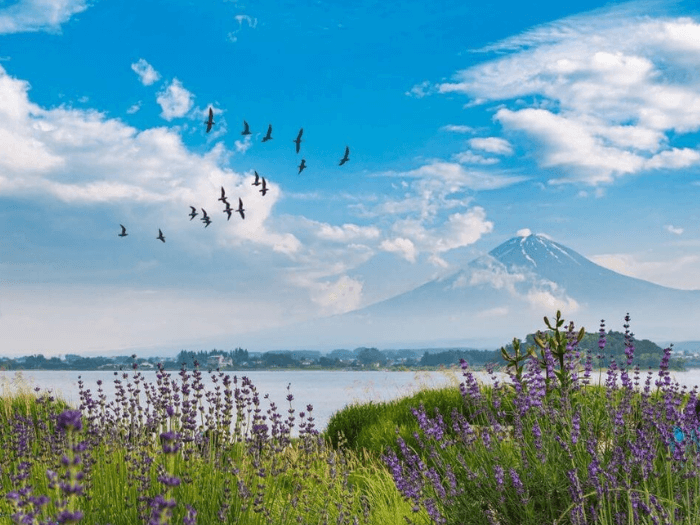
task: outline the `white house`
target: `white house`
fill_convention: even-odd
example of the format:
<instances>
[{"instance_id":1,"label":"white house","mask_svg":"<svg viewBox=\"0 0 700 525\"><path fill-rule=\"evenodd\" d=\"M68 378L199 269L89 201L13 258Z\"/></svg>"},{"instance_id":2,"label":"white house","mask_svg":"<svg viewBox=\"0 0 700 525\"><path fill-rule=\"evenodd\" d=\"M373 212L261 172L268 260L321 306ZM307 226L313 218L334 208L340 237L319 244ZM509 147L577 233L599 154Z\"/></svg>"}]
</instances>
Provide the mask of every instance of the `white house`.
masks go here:
<instances>
[{"instance_id":1,"label":"white house","mask_svg":"<svg viewBox=\"0 0 700 525\"><path fill-rule=\"evenodd\" d=\"M232 362L231 358L228 358L223 355L213 355L208 357L207 365L212 368L219 368L225 366L232 366Z\"/></svg>"}]
</instances>

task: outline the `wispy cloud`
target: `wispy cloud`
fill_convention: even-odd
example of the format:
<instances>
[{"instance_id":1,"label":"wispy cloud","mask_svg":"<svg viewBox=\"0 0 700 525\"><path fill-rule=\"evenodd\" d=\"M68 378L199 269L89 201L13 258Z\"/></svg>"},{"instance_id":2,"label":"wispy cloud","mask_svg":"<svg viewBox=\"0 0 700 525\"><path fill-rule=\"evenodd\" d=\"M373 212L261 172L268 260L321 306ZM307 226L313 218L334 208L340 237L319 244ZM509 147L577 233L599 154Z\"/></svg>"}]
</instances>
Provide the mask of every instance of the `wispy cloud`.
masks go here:
<instances>
[{"instance_id":1,"label":"wispy cloud","mask_svg":"<svg viewBox=\"0 0 700 525\"><path fill-rule=\"evenodd\" d=\"M424 252L431 255L430 263L440 267L445 267L444 262L438 255L454 249L463 247L473 244L485 234L493 231L493 222L486 220L485 209L476 206L464 213L454 213L449 215L446 220L437 227L429 228L424 225L424 219L407 218L396 221L392 227L393 236L380 244L379 248L385 251L400 253L408 262L415 262L419 253Z\"/></svg>"},{"instance_id":2,"label":"wispy cloud","mask_svg":"<svg viewBox=\"0 0 700 525\"><path fill-rule=\"evenodd\" d=\"M508 133L520 132L530 136L538 144L537 159L543 167L566 168L566 173L550 182L582 182L590 185L607 184L619 176L654 169L678 169L700 164L700 154L696 149L669 146L668 131L679 135L700 129L700 77L697 73L697 65L700 60L700 24L689 18L651 17L653 11L663 11L662 3L639 2L613 6L550 23L479 50L507 53L504 57L486 62L456 73L454 81L439 84L440 93L463 93L482 103L500 100L520 100L534 96L543 98L545 103L538 106L519 109L504 107L498 109L494 117Z\"/></svg>"},{"instance_id":3,"label":"wispy cloud","mask_svg":"<svg viewBox=\"0 0 700 525\"><path fill-rule=\"evenodd\" d=\"M131 67L134 72L136 72L139 77L142 84L146 86L153 84L161 78L161 76L145 59L141 58L135 63L131 64Z\"/></svg>"},{"instance_id":4,"label":"wispy cloud","mask_svg":"<svg viewBox=\"0 0 700 525\"><path fill-rule=\"evenodd\" d=\"M335 281L326 281L318 283L313 283L312 287L311 300L321 307L322 311L325 315L340 314L353 310L359 307L362 301L363 283L359 280L351 278L347 275L343 275Z\"/></svg>"},{"instance_id":5,"label":"wispy cloud","mask_svg":"<svg viewBox=\"0 0 700 525\"><path fill-rule=\"evenodd\" d=\"M532 271L520 271L506 268L502 263L489 256L485 256L480 260L480 265L471 268L460 276L453 284L453 288L488 285L497 290L503 290L513 297L526 301L533 308L546 311L559 309L573 313L579 309L579 304L555 283L538 278ZM491 315L498 315L502 313L502 308L495 308ZM529 232L529 230L521 230L518 234Z\"/></svg>"},{"instance_id":6,"label":"wispy cloud","mask_svg":"<svg viewBox=\"0 0 700 525\"><path fill-rule=\"evenodd\" d=\"M668 231L676 235L680 235L684 232L684 228L678 228L671 225L666 225L665 228Z\"/></svg>"},{"instance_id":7,"label":"wispy cloud","mask_svg":"<svg viewBox=\"0 0 700 525\"><path fill-rule=\"evenodd\" d=\"M252 141L248 135L244 140L236 140L234 143L235 149L236 147L236 152L241 153L245 153L252 145Z\"/></svg>"},{"instance_id":8,"label":"wispy cloud","mask_svg":"<svg viewBox=\"0 0 700 525\"><path fill-rule=\"evenodd\" d=\"M388 252L398 253L409 262L414 263L418 254L418 252L413 242L409 239L400 237L386 240L381 243L379 247L381 249Z\"/></svg>"},{"instance_id":9,"label":"wispy cloud","mask_svg":"<svg viewBox=\"0 0 700 525\"><path fill-rule=\"evenodd\" d=\"M381 232L376 226L368 226L364 227L353 224L344 224L341 226L335 226L324 223L320 225L317 234L319 238L336 242L347 243L361 240L379 239Z\"/></svg>"},{"instance_id":10,"label":"wispy cloud","mask_svg":"<svg viewBox=\"0 0 700 525\"><path fill-rule=\"evenodd\" d=\"M257 18L254 18L247 15L240 14L233 17L238 23L238 27L236 30L232 31L227 34L227 38L230 42L235 43L238 39L238 35L242 30L245 24L250 28L255 29L258 23Z\"/></svg>"},{"instance_id":11,"label":"wispy cloud","mask_svg":"<svg viewBox=\"0 0 700 525\"><path fill-rule=\"evenodd\" d=\"M475 138L468 140L469 144L473 149L482 150L490 153L502 155L513 155L513 150L511 145L507 140L496 137L487 137L485 138Z\"/></svg>"},{"instance_id":12,"label":"wispy cloud","mask_svg":"<svg viewBox=\"0 0 700 525\"><path fill-rule=\"evenodd\" d=\"M465 151L457 153L452 156L452 159L462 164L470 164L491 165L499 163L499 159L491 157L491 158L486 157L476 154L470 150Z\"/></svg>"},{"instance_id":13,"label":"wispy cloud","mask_svg":"<svg viewBox=\"0 0 700 525\"><path fill-rule=\"evenodd\" d=\"M169 121L175 118L183 117L193 107L193 94L183 87L181 82L175 78L170 84L158 93L156 100L162 109L161 117Z\"/></svg>"},{"instance_id":14,"label":"wispy cloud","mask_svg":"<svg viewBox=\"0 0 700 525\"><path fill-rule=\"evenodd\" d=\"M492 190L506 187L527 180L526 176L511 176L466 169L459 164L440 161L436 161L413 170L398 173L394 172L386 174L400 177L439 180L451 185L453 192L461 189L482 190Z\"/></svg>"},{"instance_id":15,"label":"wispy cloud","mask_svg":"<svg viewBox=\"0 0 700 525\"><path fill-rule=\"evenodd\" d=\"M7 7L0 9L0 34L43 31L50 32L60 32L61 25L69 21L72 16L85 10L90 6L87 0L21 0Z\"/></svg>"},{"instance_id":16,"label":"wispy cloud","mask_svg":"<svg viewBox=\"0 0 700 525\"><path fill-rule=\"evenodd\" d=\"M597 264L622 274L653 282L661 285L681 289L700 289L700 255L687 255L674 258L665 257L661 260L648 260L649 254L619 253L615 254L600 254L587 257Z\"/></svg>"},{"instance_id":17,"label":"wispy cloud","mask_svg":"<svg viewBox=\"0 0 700 525\"><path fill-rule=\"evenodd\" d=\"M475 129L469 126L463 125L445 125L440 128L440 131L444 131L458 133L467 133L475 131Z\"/></svg>"},{"instance_id":18,"label":"wispy cloud","mask_svg":"<svg viewBox=\"0 0 700 525\"><path fill-rule=\"evenodd\" d=\"M430 94L436 93L439 89L429 81L424 81L419 84L413 86L409 91L405 92L405 95L416 98L422 98Z\"/></svg>"},{"instance_id":19,"label":"wispy cloud","mask_svg":"<svg viewBox=\"0 0 700 525\"><path fill-rule=\"evenodd\" d=\"M140 101L131 106L126 110L127 114L133 114L139 111L141 107L141 103Z\"/></svg>"}]
</instances>

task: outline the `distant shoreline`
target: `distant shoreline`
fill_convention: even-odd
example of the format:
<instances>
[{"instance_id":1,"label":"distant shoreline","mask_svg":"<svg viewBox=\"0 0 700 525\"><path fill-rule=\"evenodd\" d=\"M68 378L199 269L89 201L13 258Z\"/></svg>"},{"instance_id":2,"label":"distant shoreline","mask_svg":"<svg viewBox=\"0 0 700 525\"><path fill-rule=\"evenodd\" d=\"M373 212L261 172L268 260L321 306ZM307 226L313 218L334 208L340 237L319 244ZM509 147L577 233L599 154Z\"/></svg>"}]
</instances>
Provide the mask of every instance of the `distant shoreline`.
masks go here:
<instances>
[{"instance_id":1,"label":"distant shoreline","mask_svg":"<svg viewBox=\"0 0 700 525\"><path fill-rule=\"evenodd\" d=\"M296 372L315 371L338 372L438 372L442 371L449 372L460 372L462 368L458 365L448 367L444 366L428 367L399 367L385 368L377 367L355 368L351 367L341 368L301 367L278 367L244 368L240 369L228 368L213 369L208 367L198 367L201 372L245 373L250 372ZM4 369L0 368L0 372L112 372L131 373L135 371L132 367L121 368L82 369L22 368ZM480 372L487 372L487 367L470 365L467 371ZM685 372L700 369L700 365L691 367L687 367L683 370L669 369L669 372ZM145 367L139 366L136 371L141 372L158 371L156 367ZM639 369L639 375L645 375L650 371L654 374L658 373L659 369ZM592 369L590 374L607 374L608 368L602 369ZM179 372L181 368L164 368L164 372ZM507 373L507 370L493 370L497 373ZM583 377L584 369L579 370L579 376ZM626 369L630 375L634 374L634 370ZM615 372L620 373L619 368ZM186 370L193 370L191 367Z\"/></svg>"}]
</instances>

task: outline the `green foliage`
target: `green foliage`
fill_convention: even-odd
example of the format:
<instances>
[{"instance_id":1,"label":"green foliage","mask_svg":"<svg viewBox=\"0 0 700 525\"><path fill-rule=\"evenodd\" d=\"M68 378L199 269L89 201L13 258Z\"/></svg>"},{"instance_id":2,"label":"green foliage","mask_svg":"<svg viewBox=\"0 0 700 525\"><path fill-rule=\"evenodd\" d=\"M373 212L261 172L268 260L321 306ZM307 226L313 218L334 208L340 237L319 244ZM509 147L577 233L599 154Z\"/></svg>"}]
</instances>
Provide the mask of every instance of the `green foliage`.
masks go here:
<instances>
[{"instance_id":1,"label":"green foliage","mask_svg":"<svg viewBox=\"0 0 700 525\"><path fill-rule=\"evenodd\" d=\"M454 349L445 351L430 353L426 351L420 360L420 366L458 365L462 359L468 362L470 366L483 366L489 363L498 361L498 352L469 349Z\"/></svg>"},{"instance_id":2,"label":"green foliage","mask_svg":"<svg viewBox=\"0 0 700 525\"><path fill-rule=\"evenodd\" d=\"M618 364L626 362L624 332L610 330L605 334L606 344L602 353L598 346L599 336L597 332L592 333L586 332L578 345L582 363L589 350L593 358L592 363L594 368L608 368L613 358ZM657 369L665 350L655 343L647 339L639 340L634 339L634 356L631 367L638 365L641 370ZM512 341L517 341L521 348L538 347L535 339L538 333L531 333L526 336L525 340L516 339ZM669 369L683 370L683 362L672 357L669 363ZM553 336L555 332L550 330L539 332L546 338ZM508 353L514 352L514 343L505 346L504 350ZM508 361L504 356L502 362L507 365ZM599 359L595 356L600 354L604 356Z\"/></svg>"},{"instance_id":3,"label":"green foliage","mask_svg":"<svg viewBox=\"0 0 700 525\"><path fill-rule=\"evenodd\" d=\"M485 425L486 421L483 416L476 416L478 407L465 401L457 387L445 387L438 389L422 390L410 396L386 402L358 404L351 404L332 415L324 433L334 447L338 447L340 442L344 442L345 447L358 452L367 451L379 458L388 448L398 450L396 438L400 436L410 445L414 447L417 443L413 434L418 430L418 425L412 409L423 406L427 415L434 416L436 412L442 415L448 428L452 428L453 411L463 416L476 425ZM513 392L503 392L504 398L502 405L504 416L502 420L505 425L511 425L513 412L512 404ZM491 402L493 395L493 388L483 387L487 403Z\"/></svg>"},{"instance_id":4,"label":"green foliage","mask_svg":"<svg viewBox=\"0 0 700 525\"><path fill-rule=\"evenodd\" d=\"M366 365L370 365L376 363L381 365L385 364L387 360L383 353L376 348L362 348L357 354L357 360L362 364Z\"/></svg>"}]
</instances>

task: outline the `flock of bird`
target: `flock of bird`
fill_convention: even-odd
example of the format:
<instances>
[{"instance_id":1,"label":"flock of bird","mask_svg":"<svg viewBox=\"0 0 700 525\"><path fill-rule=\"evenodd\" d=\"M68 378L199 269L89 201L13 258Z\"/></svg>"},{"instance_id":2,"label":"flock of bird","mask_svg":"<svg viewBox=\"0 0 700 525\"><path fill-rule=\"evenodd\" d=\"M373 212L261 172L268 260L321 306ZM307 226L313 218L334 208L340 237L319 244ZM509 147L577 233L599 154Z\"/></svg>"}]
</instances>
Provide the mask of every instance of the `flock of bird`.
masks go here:
<instances>
[{"instance_id":1,"label":"flock of bird","mask_svg":"<svg viewBox=\"0 0 700 525\"><path fill-rule=\"evenodd\" d=\"M245 219L245 215L242 200L239 196L238 209L233 209L228 201L225 193L225 189L221 186L221 195L217 200L222 202L226 205L222 213L227 213L229 221L233 213L240 213L241 219ZM254 186L261 186L260 191L264 197L268 191L267 185L265 177L260 177L256 170L255 172L255 181L251 184ZM216 122L213 119L213 109L209 107L208 119L204 122L206 125L206 132L209 133ZM297 137L293 140L297 154L299 153L302 140L303 128L301 128L298 133ZM203 217L200 220L205 223L205 228L211 224L211 219L204 208L201 208ZM343 165L350 160L349 157L350 149L346 145L344 156L340 161L339 166ZM262 139L262 143L272 140L272 126L271 123L268 127L266 135ZM244 136L252 134L248 124L244 119L244 128L240 135ZM197 210L194 206L190 206L191 212L189 215L190 221L195 218L198 214ZM298 175L307 167L305 159L302 157L298 170ZM121 230L118 236L123 237L128 236L125 227L120 224ZM160 228L159 235L155 238L165 243L165 238Z\"/></svg>"}]
</instances>

